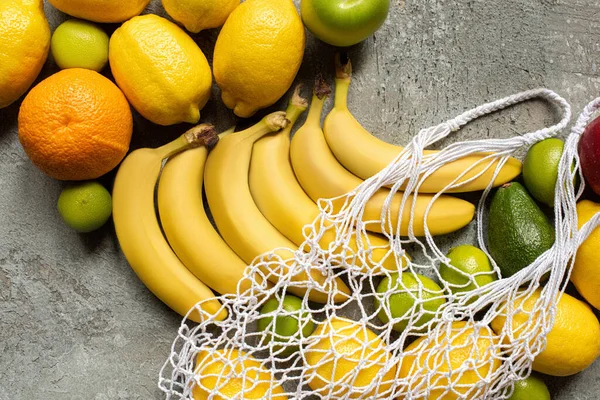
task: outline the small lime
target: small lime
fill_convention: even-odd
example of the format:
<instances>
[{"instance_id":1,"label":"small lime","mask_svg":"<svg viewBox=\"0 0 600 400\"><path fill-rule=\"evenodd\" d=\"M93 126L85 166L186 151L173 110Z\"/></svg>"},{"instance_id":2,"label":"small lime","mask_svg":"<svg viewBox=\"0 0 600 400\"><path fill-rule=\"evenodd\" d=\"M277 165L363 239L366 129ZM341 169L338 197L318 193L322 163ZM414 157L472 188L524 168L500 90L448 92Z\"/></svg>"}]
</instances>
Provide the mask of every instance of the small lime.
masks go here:
<instances>
[{"instance_id":1,"label":"small lime","mask_svg":"<svg viewBox=\"0 0 600 400\"><path fill-rule=\"evenodd\" d=\"M514 391L512 395L508 400L549 400L551 399L549 391L544 381L537 377L533 375L523 380L519 381L514 384Z\"/></svg>"},{"instance_id":2,"label":"small lime","mask_svg":"<svg viewBox=\"0 0 600 400\"><path fill-rule=\"evenodd\" d=\"M112 210L112 201L110 193L100 184L94 181L90 181L70 186L64 189L60 195L58 201L58 211L67 225L76 230L84 233L93 231L104 225L110 217Z\"/></svg>"},{"instance_id":3,"label":"small lime","mask_svg":"<svg viewBox=\"0 0 600 400\"><path fill-rule=\"evenodd\" d=\"M90 22L76 19L70 19L58 26L52 36L51 43L51 50L54 60L61 69L74 68L82 68L94 70L98 72L102 70L107 63L108 59L109 37L99 26Z\"/></svg>"},{"instance_id":4,"label":"small lime","mask_svg":"<svg viewBox=\"0 0 600 400\"><path fill-rule=\"evenodd\" d=\"M462 245L452 249L447 256L450 260L450 265L444 264L440 265L439 271L442 279L448 283L449 287L452 292L464 292L473 290L493 282L497 279L497 275L494 271L486 254L478 248L470 245Z\"/></svg>"},{"instance_id":5,"label":"small lime","mask_svg":"<svg viewBox=\"0 0 600 400\"><path fill-rule=\"evenodd\" d=\"M270 332L268 340L283 343L273 347L276 352L283 350L282 355L288 355L298 350L299 346L291 346L284 343L289 337L297 340L302 337L306 338L311 335L315 328L314 323L310 317L309 313L303 310L302 300L294 296L289 295L285 295L281 302L281 311L277 313L280 308L280 300L276 298L269 299L261 309L260 313L265 316L258 320L258 330L262 332L266 331Z\"/></svg>"},{"instance_id":6,"label":"small lime","mask_svg":"<svg viewBox=\"0 0 600 400\"><path fill-rule=\"evenodd\" d=\"M559 163L564 149L564 141L554 138L549 138L533 145L529 150L525 158L523 166L523 177L525 185L532 196L538 201L552 207L554 206L555 187L558 176Z\"/></svg>"},{"instance_id":7,"label":"small lime","mask_svg":"<svg viewBox=\"0 0 600 400\"><path fill-rule=\"evenodd\" d=\"M418 328L424 327L435 315L437 311L445 302L442 290L438 284L426 276L409 272L404 272L401 276L396 273L387 276L381 281L376 290L378 294L393 293L387 297L378 296L375 298L376 306L380 310L378 314L379 319L386 324L390 322L389 314L393 318L403 318L398 322L394 324L393 329L400 332L405 330L413 312L424 314L413 324Z\"/></svg>"}]
</instances>

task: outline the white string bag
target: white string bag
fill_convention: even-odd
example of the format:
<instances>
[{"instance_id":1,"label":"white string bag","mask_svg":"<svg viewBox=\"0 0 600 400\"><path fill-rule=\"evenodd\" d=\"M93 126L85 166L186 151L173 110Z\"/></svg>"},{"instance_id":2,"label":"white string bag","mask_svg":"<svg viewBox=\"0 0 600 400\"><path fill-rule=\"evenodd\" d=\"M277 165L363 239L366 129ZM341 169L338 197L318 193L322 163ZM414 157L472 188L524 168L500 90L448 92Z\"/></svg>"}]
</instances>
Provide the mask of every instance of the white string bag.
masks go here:
<instances>
[{"instance_id":1,"label":"white string bag","mask_svg":"<svg viewBox=\"0 0 600 400\"><path fill-rule=\"evenodd\" d=\"M583 178L579 191L575 192L573 177L580 172L577 148L580 136L595 110L600 108L600 98L589 104L579 118L566 142L560 164L555 201L555 244L528 267L508 278L501 279L472 291L452 294L438 271L439 264L449 262L427 230L424 239L411 234L403 238L390 231L393 225L387 210L383 210L381 222L395 257L400 261L408 244L421 249L427 261L423 263L409 262L405 270L435 277L444 291L435 294L445 303L424 327L418 322L426 313L419 295L415 293L415 304L409 313L386 324L380 322L374 299L384 300L397 291L375 294L382 273L361 273L361 265L374 263L370 258L370 250L354 237L366 238L362 215L365 204L375 192L386 185L392 188L386 206L400 187L405 186L403 202L411 195L418 196L419 186L429 175L445 164L474 153L494 152L480 161L489 169L496 165L495 173L518 150L555 135L566 127L571 117L570 105L561 97L548 89L535 89L480 106L444 123L421 131L388 167L342 198L346 205L336 213L331 200L320 200L321 215L306 230L306 243L297 251L291 269L273 253L260 256L245 270L252 287L244 292L219 298L230 315L225 321L215 321L208 314L199 326L183 321L169 357L160 372L159 386L168 399L194 399L192 392L204 394L195 398L229 399L226 386L237 380L246 391L235 399L339 399L425 399L434 396L462 399L507 399L512 391L512 383L529 375L533 359L545 346L545 339L553 324L557 299L565 290L573 257L579 246L600 222L600 215L596 215L579 231L577 227L576 202L583 190ZM326 288L313 280L292 281L292 276L316 267L328 278L326 284L331 286L327 305L309 303L306 295L302 300L305 313L300 318L303 324L310 319L316 324L331 327L334 317L351 317L356 329L336 334L332 328L304 337L280 338L300 350L290 355L283 353L279 342L269 340L272 333L257 332L256 323L262 316L259 311L270 296L279 299L280 308L269 315L295 315L282 310L281 299L286 287L297 286L322 291ZM437 154L425 156L422 150L477 118L534 98L542 98L560 109L561 120L554 126L513 138L466 141L449 145ZM512 318L517 311L513 306L531 295L539 287L543 293L517 335L513 335ZM325 384L316 392L307 383L319 380L315 368L305 368L318 343L330 343L329 349L320 350L319 374L337 372L335 384ZM477 211L477 244L487 253L483 229L484 205L491 186L483 192ZM333 278L343 276L353 293L347 301L335 305L333 295L339 293ZM329 249L322 249L317 243L327 229L335 229L337 242ZM348 342L348 333L360 348L356 354L339 354L334 347ZM499 314L507 318L504 328L492 341L489 325ZM206 369L198 374L196 359L198 354L226 368ZM261 267L268 267L271 275L278 276L278 283L271 288L264 287ZM462 349L468 352L467 361L451 366L451 359ZM410 369L400 368L401 362L416 358L422 360ZM408 326L400 333L393 330L393 325L403 320ZM351 239L357 242L358 251L352 251L348 244ZM420 346L406 348L414 338L419 338ZM461 175L440 194L457 186ZM374 332L373 337L366 335L367 330ZM466 322L461 325L452 324L460 320ZM345 371L347 364L356 366ZM497 274L500 270L492 259Z\"/></svg>"}]
</instances>

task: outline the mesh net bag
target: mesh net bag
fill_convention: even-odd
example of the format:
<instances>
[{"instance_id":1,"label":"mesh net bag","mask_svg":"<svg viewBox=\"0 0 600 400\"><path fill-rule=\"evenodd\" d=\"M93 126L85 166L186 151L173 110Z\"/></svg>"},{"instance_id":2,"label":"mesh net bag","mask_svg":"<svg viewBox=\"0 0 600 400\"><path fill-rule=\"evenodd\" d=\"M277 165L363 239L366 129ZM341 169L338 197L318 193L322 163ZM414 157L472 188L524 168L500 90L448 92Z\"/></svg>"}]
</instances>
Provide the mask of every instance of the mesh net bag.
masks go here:
<instances>
[{"instance_id":1,"label":"mesh net bag","mask_svg":"<svg viewBox=\"0 0 600 400\"><path fill-rule=\"evenodd\" d=\"M475 108L439 125L421 130L389 166L343 197L319 201L320 215L305 231L306 242L290 259L283 259L280 251L261 255L246 270L249 289L218 297L230 316L222 322L207 315L199 325L184 319L173 344L172 351L160 373L159 386L168 399L416 399L438 398L459 399L507 399L511 393L513 382L530 375L533 358L545 347L546 336L553 325L557 299L565 290L573 257L578 247L598 224L598 215L578 230L575 203L583 191L583 183L577 192L573 180L580 172L577 150L578 140L600 101L596 101L587 106L568 137L560 165L555 201L555 244L529 266L514 275L468 291L453 291L453 284L442 279L438 267L449 262L428 230L419 238L411 231L403 237L393 227L401 226L401 221L393 221L389 206L395 193L402 196L402 207L409 207L424 181L442 166L474 153L489 152L479 163L481 174L492 169L495 177L511 155L565 129L571 117L569 103L548 89L536 89L517 94ZM531 99L542 99L556 107L562 117L556 125L513 138L465 141L453 144L432 155L423 150L477 118ZM382 187L390 187L390 193L379 222L390 245L389 257L395 257L404 272L426 275L439 283L438 291L421 281L411 286L403 279L394 280L392 273L373 260L372 249L363 240L367 235L362 216L367 201ZM296 319L302 327L315 326L315 330L301 328L296 336L282 337L276 332L272 320L261 331L256 326L268 316L286 316ZM491 185L483 193L478 205L476 217L478 246L486 252L484 212ZM409 298L407 312L400 316L393 316L388 306L391 296L403 292ZM303 292L301 312L284 309L283 295L289 289ZM319 239L329 231L335 232L336 242L327 249L320 248ZM467 170L432 199L466 183ZM421 262L408 259L404 250L410 245L422 253ZM324 304L309 302L309 294L316 292L322 295ZM260 313L268 298L277 300L269 313ZM308 272L320 271L324 278L316 282ZM337 287L336 278L342 278L351 291ZM490 257L495 273L499 273L498 265ZM334 201L343 203L342 209L333 207ZM264 283L267 279L277 283L271 287ZM388 286L381 288L381 281L387 279ZM412 209L409 218L416 218Z\"/></svg>"}]
</instances>

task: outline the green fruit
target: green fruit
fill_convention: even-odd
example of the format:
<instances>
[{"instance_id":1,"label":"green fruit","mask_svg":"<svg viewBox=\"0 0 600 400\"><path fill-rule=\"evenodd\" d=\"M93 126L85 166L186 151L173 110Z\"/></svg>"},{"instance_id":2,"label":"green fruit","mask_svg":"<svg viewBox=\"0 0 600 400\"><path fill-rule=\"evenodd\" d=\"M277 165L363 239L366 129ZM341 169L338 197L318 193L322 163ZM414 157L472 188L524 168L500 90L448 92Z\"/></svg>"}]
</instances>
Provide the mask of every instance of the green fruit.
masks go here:
<instances>
[{"instance_id":1,"label":"green fruit","mask_svg":"<svg viewBox=\"0 0 600 400\"><path fill-rule=\"evenodd\" d=\"M396 273L387 276L381 281L376 290L378 294L384 294L394 290L394 293L387 298L381 296L375 297L376 307L381 309L378 314L379 319L384 323L389 323L388 311L394 319L404 317L406 318L394 324L393 329L400 332L405 330L411 317L412 312L421 312L421 306L424 313L414 324L417 328L422 328L432 319L439 308L445 304L442 290L438 284L426 276L409 272L403 272L401 276ZM419 298L421 305L415 308L416 302L415 298ZM422 285L422 291L418 288ZM383 299L384 304L380 303Z\"/></svg>"},{"instance_id":2,"label":"green fruit","mask_svg":"<svg viewBox=\"0 0 600 400\"><path fill-rule=\"evenodd\" d=\"M74 68L81 68L90 69L98 72L102 70L107 63L108 59L109 37L99 26L90 22L76 19L70 19L58 26L51 38L51 50L54 60L61 69Z\"/></svg>"},{"instance_id":3,"label":"green fruit","mask_svg":"<svg viewBox=\"0 0 600 400\"><path fill-rule=\"evenodd\" d=\"M112 212L112 199L110 193L99 182L91 181L70 186L64 189L59 196L57 207L60 214L67 225L79 232L85 233L93 231L104 225L110 217Z\"/></svg>"},{"instance_id":4,"label":"green fruit","mask_svg":"<svg viewBox=\"0 0 600 400\"><path fill-rule=\"evenodd\" d=\"M508 400L550 400L550 394L548 389L544 381L539 378L532 375L524 380L518 381L514 384L514 391L512 395Z\"/></svg>"},{"instance_id":5,"label":"green fruit","mask_svg":"<svg viewBox=\"0 0 600 400\"><path fill-rule=\"evenodd\" d=\"M303 311L302 300L292 295L285 295L282 301L282 310L288 314L284 314L273 316L272 315L263 317L257 321L258 330L262 332L269 331L268 340L282 343L273 347L275 351L282 351L282 355L288 355L299 350L298 346L285 345L286 338L300 339L302 337L306 338L311 335L315 328L314 324L308 312ZM266 315L274 312L278 310L280 306L280 301L276 298L270 298L260 310L261 315Z\"/></svg>"},{"instance_id":6,"label":"green fruit","mask_svg":"<svg viewBox=\"0 0 600 400\"><path fill-rule=\"evenodd\" d=\"M488 237L488 246L490 254L498 264L503 277L511 276L532 263L553 245L555 238L554 228L548 219L522 185L516 182L511 182L498 189L491 203L489 218Z\"/></svg>"},{"instance_id":7,"label":"green fruit","mask_svg":"<svg viewBox=\"0 0 600 400\"><path fill-rule=\"evenodd\" d=\"M450 265L444 264L440 265L439 271L441 276L449 285L451 292L468 292L493 282L498 278L495 273L486 254L479 248L469 245L462 245L452 249L447 256L450 260Z\"/></svg>"},{"instance_id":8,"label":"green fruit","mask_svg":"<svg viewBox=\"0 0 600 400\"><path fill-rule=\"evenodd\" d=\"M558 170L564 147L564 143L561 139L551 138L534 144L529 150L524 161L523 168L523 177L525 185L533 197L540 202L552 207L554 206L555 188L558 176Z\"/></svg>"}]
</instances>

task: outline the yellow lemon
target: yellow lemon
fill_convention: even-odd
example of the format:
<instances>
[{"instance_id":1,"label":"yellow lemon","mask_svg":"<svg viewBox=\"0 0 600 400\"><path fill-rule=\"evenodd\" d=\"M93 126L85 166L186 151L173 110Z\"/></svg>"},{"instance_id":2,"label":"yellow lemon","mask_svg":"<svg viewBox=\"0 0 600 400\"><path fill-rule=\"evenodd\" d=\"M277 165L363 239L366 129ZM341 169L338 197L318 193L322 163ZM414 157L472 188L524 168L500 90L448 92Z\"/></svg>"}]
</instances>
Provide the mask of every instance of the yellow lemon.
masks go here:
<instances>
[{"instance_id":1,"label":"yellow lemon","mask_svg":"<svg viewBox=\"0 0 600 400\"><path fill-rule=\"evenodd\" d=\"M236 398L243 398L249 400L257 400L266 398L270 395L272 400L288 400L285 391L272 372L266 368L256 359L242 351L235 349L217 350L213 353L202 351L198 354L196 368L197 379L200 384L195 386L192 390L194 400L205 400L209 399L216 400L226 400ZM217 389L219 394L210 397L211 391Z\"/></svg>"},{"instance_id":2,"label":"yellow lemon","mask_svg":"<svg viewBox=\"0 0 600 400\"><path fill-rule=\"evenodd\" d=\"M305 372L309 387L322 396L330 396L334 398L381 398L392 386L397 370L396 366L386 371L378 388L374 388L367 392L368 387L377 377L392 356L385 348L385 343L373 332L367 328L363 328L356 322L335 316L327 322L321 323L313 335L322 337L319 341L311 343L304 351L306 361ZM332 386L331 393L329 387L330 383ZM364 366L364 362L370 363Z\"/></svg>"},{"instance_id":3,"label":"yellow lemon","mask_svg":"<svg viewBox=\"0 0 600 400\"><path fill-rule=\"evenodd\" d=\"M420 391L424 391L428 385L432 388L428 400L454 400L468 396L467 398L481 397L489 388L482 379L491 379L492 375L501 365L498 353L494 346L499 345L499 339L488 326L475 327L472 323L464 322L452 322L450 338L445 333L428 344L422 344L429 337L421 337L406 347L405 352L415 352L415 354L405 356L400 364L399 378L410 379L410 384L407 388L414 396ZM432 348L436 344L445 347L453 347L447 352L437 352ZM425 375L435 370L428 381ZM476 331L479 336L475 341L474 337ZM422 349L421 354L417 353Z\"/></svg>"},{"instance_id":4,"label":"yellow lemon","mask_svg":"<svg viewBox=\"0 0 600 400\"><path fill-rule=\"evenodd\" d=\"M114 32L109 42L109 60L112 72L116 82L134 108L148 120L161 125L170 125L181 122L196 123L200 118L200 112L210 97L212 78L210 67L205 56L197 45L183 30L173 23L157 15L145 15L132 18Z\"/></svg>"},{"instance_id":5,"label":"yellow lemon","mask_svg":"<svg viewBox=\"0 0 600 400\"><path fill-rule=\"evenodd\" d=\"M558 302L554 325L547 337L546 347L534 360L533 367L535 371L554 376L567 376L575 374L587 368L600 354L600 323L588 305L564 293ZM518 337L526 327L530 314L541 295L541 290L537 290L531 296L517 300L514 308L522 310L513 317L513 337ZM494 319L491 325L495 332L500 334L506 321L505 317L501 315Z\"/></svg>"},{"instance_id":6,"label":"yellow lemon","mask_svg":"<svg viewBox=\"0 0 600 400\"><path fill-rule=\"evenodd\" d=\"M596 309L600 309L600 228L596 228L591 234L581 245L578 250L576 256L570 279L574 284L580 294ZM600 212L600 204L587 200L582 200L577 204L578 224L580 228L597 213Z\"/></svg>"},{"instance_id":7,"label":"yellow lemon","mask_svg":"<svg viewBox=\"0 0 600 400\"><path fill-rule=\"evenodd\" d=\"M247 0L232 12L220 33L215 46L213 66L215 79L221 89L223 102L240 117L250 117L258 110L272 105L283 96L290 87L301 65L305 46L305 32L303 24L294 5L291 0Z\"/></svg>"},{"instance_id":8,"label":"yellow lemon","mask_svg":"<svg viewBox=\"0 0 600 400\"><path fill-rule=\"evenodd\" d=\"M75 17L91 21L103 23L114 23L126 21L134 16L138 15L143 11L151 0L48 0L58 10Z\"/></svg>"},{"instance_id":9,"label":"yellow lemon","mask_svg":"<svg viewBox=\"0 0 600 400\"><path fill-rule=\"evenodd\" d=\"M162 0L163 7L170 16L176 21L184 26L189 31L195 33L205 29L217 28L223 25L233 10L240 4L240 0Z\"/></svg>"},{"instance_id":10,"label":"yellow lemon","mask_svg":"<svg viewBox=\"0 0 600 400\"><path fill-rule=\"evenodd\" d=\"M42 0L0 0L0 109L6 107L23 95L32 84L40 72L48 56L51 35L49 25L44 14Z\"/></svg>"}]
</instances>

